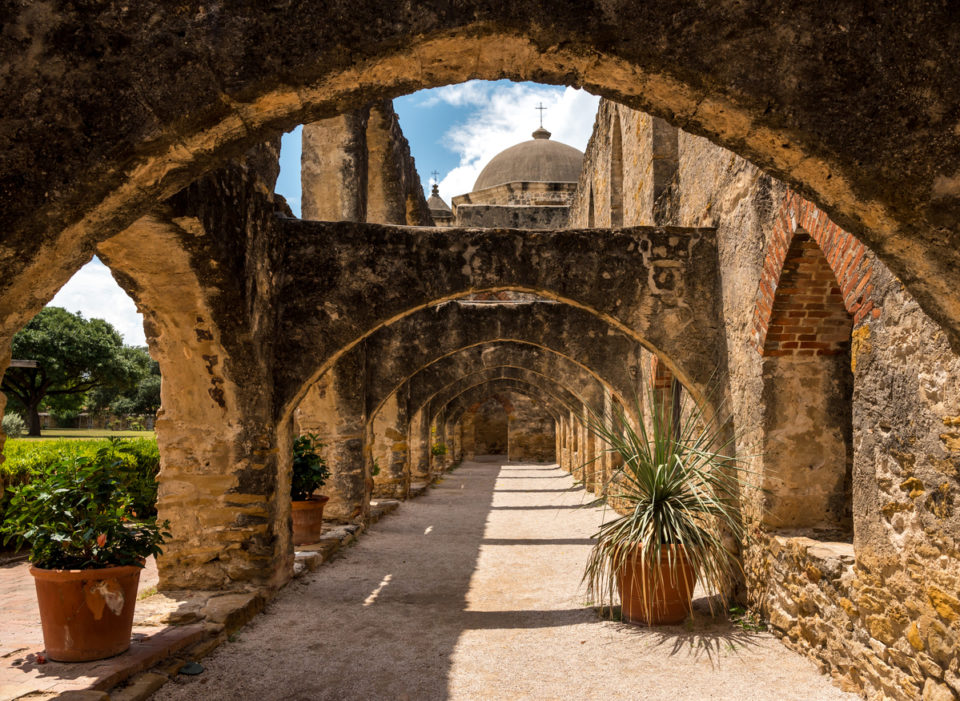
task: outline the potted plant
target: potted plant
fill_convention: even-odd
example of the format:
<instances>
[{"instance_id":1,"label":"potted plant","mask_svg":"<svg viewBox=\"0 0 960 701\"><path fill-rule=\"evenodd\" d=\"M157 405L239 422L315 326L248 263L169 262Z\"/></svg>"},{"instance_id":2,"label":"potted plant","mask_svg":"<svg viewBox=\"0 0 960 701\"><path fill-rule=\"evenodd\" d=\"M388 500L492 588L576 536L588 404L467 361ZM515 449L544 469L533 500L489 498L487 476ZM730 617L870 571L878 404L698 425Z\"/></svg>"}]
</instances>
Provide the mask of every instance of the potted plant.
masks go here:
<instances>
[{"instance_id":1,"label":"potted plant","mask_svg":"<svg viewBox=\"0 0 960 701\"><path fill-rule=\"evenodd\" d=\"M168 523L158 524L155 519L138 520L133 510L135 499L119 476L120 464L111 446L98 451L94 458L64 458L47 466L14 489L1 528L5 544L14 539L18 546L26 542L31 546L31 572L35 581L46 653L50 659L67 662L95 660L120 654L129 648L140 573L147 557L160 554Z\"/></svg>"},{"instance_id":2,"label":"potted plant","mask_svg":"<svg viewBox=\"0 0 960 701\"><path fill-rule=\"evenodd\" d=\"M322 531L323 509L330 497L312 494L315 490L324 484L329 475L329 470L320 454L323 444L315 434L310 433L297 437L293 445L293 466L291 486L293 533L293 545L300 545L318 542Z\"/></svg>"},{"instance_id":3,"label":"potted plant","mask_svg":"<svg viewBox=\"0 0 960 701\"><path fill-rule=\"evenodd\" d=\"M731 456L733 440L729 425L684 393L682 403L677 388L667 395L650 390L647 420L633 421L618 404L611 422L596 414L585 419L589 429L623 460L613 473L605 489L623 515L603 524L595 536L597 540L590 554L584 576L592 599L612 607L616 596L621 600L621 620L651 625L679 623L690 614L695 583L700 580L709 594L717 593L723 602L740 565L737 555L723 541L731 536L739 541L742 531L737 504L743 483L741 462ZM636 417L645 416L638 397L636 401Z\"/></svg>"}]
</instances>

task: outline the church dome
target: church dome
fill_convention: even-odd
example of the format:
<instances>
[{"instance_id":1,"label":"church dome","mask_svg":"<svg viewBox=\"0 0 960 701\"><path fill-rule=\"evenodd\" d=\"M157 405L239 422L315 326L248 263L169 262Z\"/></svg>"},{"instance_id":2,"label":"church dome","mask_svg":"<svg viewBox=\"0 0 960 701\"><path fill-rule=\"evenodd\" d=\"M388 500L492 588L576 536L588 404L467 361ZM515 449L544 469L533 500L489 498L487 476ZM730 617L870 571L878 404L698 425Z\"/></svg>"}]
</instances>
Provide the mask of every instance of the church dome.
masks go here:
<instances>
[{"instance_id":1,"label":"church dome","mask_svg":"<svg viewBox=\"0 0 960 701\"><path fill-rule=\"evenodd\" d=\"M579 180L584 154L577 149L568 145L550 140L550 132L540 127L532 134L533 140L520 143L504 150L493 158L482 170L474 186L474 192L502 184L516 182L554 182L575 183Z\"/></svg>"}]
</instances>

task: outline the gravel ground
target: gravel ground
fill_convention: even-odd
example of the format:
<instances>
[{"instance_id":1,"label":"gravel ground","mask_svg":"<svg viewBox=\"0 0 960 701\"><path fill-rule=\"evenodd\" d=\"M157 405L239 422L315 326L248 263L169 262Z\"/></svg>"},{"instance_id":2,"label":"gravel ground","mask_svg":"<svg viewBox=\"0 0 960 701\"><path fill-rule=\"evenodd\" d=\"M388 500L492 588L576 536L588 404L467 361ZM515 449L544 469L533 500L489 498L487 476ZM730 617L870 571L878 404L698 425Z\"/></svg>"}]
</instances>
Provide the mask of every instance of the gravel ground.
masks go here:
<instances>
[{"instance_id":1,"label":"gravel ground","mask_svg":"<svg viewBox=\"0 0 960 701\"><path fill-rule=\"evenodd\" d=\"M405 505L373 527L339 558L286 588L255 621L204 661L205 673L163 686L155 700L305 699L667 699L806 700L859 698L840 691L806 659L788 650L769 633L748 632L700 614L683 626L647 629L599 619L586 603L580 580L592 533L603 518L602 509L581 507L588 500L569 475L555 466L490 462L467 462L421 498Z\"/></svg>"}]
</instances>

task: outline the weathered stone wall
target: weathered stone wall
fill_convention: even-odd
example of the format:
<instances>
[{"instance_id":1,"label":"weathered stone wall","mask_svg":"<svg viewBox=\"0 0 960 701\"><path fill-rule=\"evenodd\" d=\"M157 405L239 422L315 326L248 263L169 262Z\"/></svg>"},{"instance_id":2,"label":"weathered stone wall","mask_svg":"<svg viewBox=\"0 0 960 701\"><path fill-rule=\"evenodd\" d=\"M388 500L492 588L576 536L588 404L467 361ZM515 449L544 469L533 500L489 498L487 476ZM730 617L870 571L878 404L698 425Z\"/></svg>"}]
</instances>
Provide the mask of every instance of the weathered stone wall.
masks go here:
<instances>
[{"instance_id":1,"label":"weathered stone wall","mask_svg":"<svg viewBox=\"0 0 960 701\"><path fill-rule=\"evenodd\" d=\"M514 206L481 204L475 205L460 204L456 211L456 226L465 227L494 227L520 229L557 229L566 227L569 209L565 206Z\"/></svg>"},{"instance_id":2,"label":"weathered stone wall","mask_svg":"<svg viewBox=\"0 0 960 701\"><path fill-rule=\"evenodd\" d=\"M774 515L799 512L776 504L805 497L821 504L807 530L773 531L760 496L743 503L752 533L745 554L751 600L767 612L775 629L853 688L911 698L960 693L955 651L960 643L960 515L956 506L960 460L960 379L960 361L950 349L944 332L920 310L901 284L875 256L818 209L745 160L698 137L679 132L678 169L656 205L682 225L717 225L720 249L723 309L727 336L729 387L741 454L757 456L749 463L772 492L766 504ZM835 333L817 320L837 318L813 271L803 280L788 252L795 236L815 241L833 276L831 291L853 321L851 356L852 396L843 399L844 350ZM602 108L587 161L596 172L583 177L601 180L614 108ZM648 197L624 187L624 220L653 218ZM617 108L624 133L650 125L650 117ZM844 510L852 513L854 542L842 543ZM590 203L579 198L570 222L584 221ZM605 222L604 198L594 195L595 221ZM782 322L792 314L799 320L792 329ZM624 145L625 163L634 158Z\"/></svg>"},{"instance_id":3,"label":"weathered stone wall","mask_svg":"<svg viewBox=\"0 0 960 701\"><path fill-rule=\"evenodd\" d=\"M555 462L556 421L537 400L529 396L516 393L509 393L508 400L512 410L509 414L508 435L508 459L514 461Z\"/></svg>"},{"instance_id":4,"label":"weathered stone wall","mask_svg":"<svg viewBox=\"0 0 960 701\"><path fill-rule=\"evenodd\" d=\"M507 455L508 443L508 416L514 410L509 393L505 393L486 400L478 406L471 409L469 413L473 413L473 451L475 455Z\"/></svg>"},{"instance_id":5,"label":"weathered stone wall","mask_svg":"<svg viewBox=\"0 0 960 701\"><path fill-rule=\"evenodd\" d=\"M403 134L391 100L381 100L357 110L353 110L332 118L304 125L302 136L301 167L302 217L309 220L371 222L386 224L402 224L432 226L433 222L407 141Z\"/></svg>"},{"instance_id":6,"label":"weathered stone wall","mask_svg":"<svg viewBox=\"0 0 960 701\"><path fill-rule=\"evenodd\" d=\"M513 182L455 196L451 203L455 214L459 216L459 207L466 205L486 205L569 206L577 190L577 183Z\"/></svg>"}]
</instances>

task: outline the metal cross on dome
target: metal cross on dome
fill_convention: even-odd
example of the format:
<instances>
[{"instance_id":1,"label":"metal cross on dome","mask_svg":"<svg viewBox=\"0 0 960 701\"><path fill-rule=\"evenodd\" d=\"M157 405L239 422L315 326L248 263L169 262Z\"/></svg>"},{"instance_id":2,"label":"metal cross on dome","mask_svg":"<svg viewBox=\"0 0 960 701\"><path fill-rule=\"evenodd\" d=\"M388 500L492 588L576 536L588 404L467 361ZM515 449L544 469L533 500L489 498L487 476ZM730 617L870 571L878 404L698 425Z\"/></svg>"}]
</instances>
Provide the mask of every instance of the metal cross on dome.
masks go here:
<instances>
[{"instance_id":1,"label":"metal cross on dome","mask_svg":"<svg viewBox=\"0 0 960 701\"><path fill-rule=\"evenodd\" d=\"M536 109L540 111L540 126L542 129L543 125L543 113L547 108L542 105L541 101L538 106L534 109Z\"/></svg>"},{"instance_id":2,"label":"metal cross on dome","mask_svg":"<svg viewBox=\"0 0 960 701\"><path fill-rule=\"evenodd\" d=\"M431 174L432 175L435 182L439 182L439 173L437 170L433 170Z\"/></svg>"}]
</instances>

